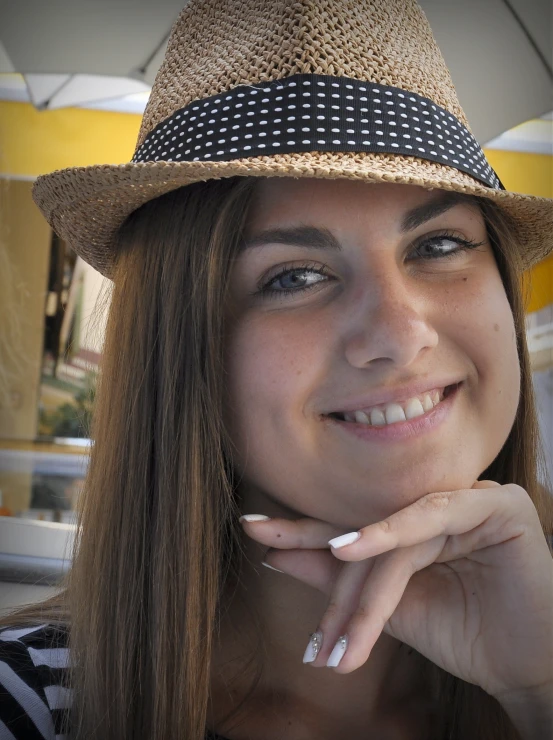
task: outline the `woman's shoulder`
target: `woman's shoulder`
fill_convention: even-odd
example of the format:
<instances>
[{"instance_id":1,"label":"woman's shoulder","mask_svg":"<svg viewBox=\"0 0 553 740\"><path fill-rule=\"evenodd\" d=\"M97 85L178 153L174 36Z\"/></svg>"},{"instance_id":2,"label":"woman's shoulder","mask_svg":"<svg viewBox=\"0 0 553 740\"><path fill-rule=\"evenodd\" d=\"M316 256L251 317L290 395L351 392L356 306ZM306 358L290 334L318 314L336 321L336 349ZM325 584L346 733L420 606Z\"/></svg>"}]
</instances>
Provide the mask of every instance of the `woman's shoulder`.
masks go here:
<instances>
[{"instance_id":1,"label":"woman's shoulder","mask_svg":"<svg viewBox=\"0 0 553 740\"><path fill-rule=\"evenodd\" d=\"M0 740L65 740L69 725L69 712L71 705L71 691L68 680L70 664L67 628L50 624L41 625L0 627ZM221 736L207 732L205 740L226 740Z\"/></svg>"},{"instance_id":2,"label":"woman's shoulder","mask_svg":"<svg viewBox=\"0 0 553 740\"><path fill-rule=\"evenodd\" d=\"M71 690L68 685L69 662L68 631L66 627L49 624L27 626L15 626L0 628L0 740L63 740L63 726L67 720L71 701Z\"/></svg>"}]
</instances>

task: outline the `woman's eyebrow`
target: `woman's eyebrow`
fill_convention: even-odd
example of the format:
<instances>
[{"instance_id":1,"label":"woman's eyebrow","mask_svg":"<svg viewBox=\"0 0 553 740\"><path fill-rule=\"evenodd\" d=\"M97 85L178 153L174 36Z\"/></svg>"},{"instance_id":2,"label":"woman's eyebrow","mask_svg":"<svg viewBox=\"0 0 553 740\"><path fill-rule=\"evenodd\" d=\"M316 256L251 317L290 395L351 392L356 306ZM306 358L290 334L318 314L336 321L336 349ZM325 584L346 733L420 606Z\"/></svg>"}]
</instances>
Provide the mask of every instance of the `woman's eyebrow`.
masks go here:
<instances>
[{"instance_id":1,"label":"woman's eyebrow","mask_svg":"<svg viewBox=\"0 0 553 740\"><path fill-rule=\"evenodd\" d=\"M337 251L341 251L342 247L340 243L331 231L325 227L305 226L296 226L287 228L277 228L264 230L243 242L240 249L241 252L256 247L261 247L269 243L278 243L320 249L328 249Z\"/></svg>"},{"instance_id":2,"label":"woman's eyebrow","mask_svg":"<svg viewBox=\"0 0 553 740\"><path fill-rule=\"evenodd\" d=\"M307 225L284 228L274 228L264 230L243 241L240 247L240 252L272 243L278 243L318 249L341 251L343 247L333 233L327 228ZM426 222L461 204L470 205L472 197L452 191L448 191L407 211L403 216L400 227L400 233L406 233L415 229Z\"/></svg>"},{"instance_id":3,"label":"woman's eyebrow","mask_svg":"<svg viewBox=\"0 0 553 740\"><path fill-rule=\"evenodd\" d=\"M444 213L457 205L474 205L474 198L465 194L452 191L441 192L438 197L431 199L405 213L399 230L403 233L413 230L426 222Z\"/></svg>"}]
</instances>

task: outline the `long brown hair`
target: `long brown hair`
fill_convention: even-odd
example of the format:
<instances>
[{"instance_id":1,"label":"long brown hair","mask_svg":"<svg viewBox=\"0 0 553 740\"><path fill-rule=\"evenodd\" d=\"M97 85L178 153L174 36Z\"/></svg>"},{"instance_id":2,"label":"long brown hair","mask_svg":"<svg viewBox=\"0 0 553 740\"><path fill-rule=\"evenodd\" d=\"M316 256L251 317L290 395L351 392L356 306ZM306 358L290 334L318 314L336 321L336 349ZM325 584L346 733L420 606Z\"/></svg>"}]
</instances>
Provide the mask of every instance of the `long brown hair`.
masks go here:
<instances>
[{"instance_id":1,"label":"long brown hair","mask_svg":"<svg viewBox=\"0 0 553 740\"><path fill-rule=\"evenodd\" d=\"M235 474L230 463L232 445L223 425L225 307L229 272L236 255L257 178L234 178L192 184L154 199L131 214L119 232L117 263L91 433L94 442L78 515L79 535L75 541L73 564L57 596L4 617L0 625L53 623L69 625L74 698L70 738L112 740L204 740L210 693L210 665L225 581L239 573L241 556ZM514 226L493 202L478 197L516 326L521 373L521 394L516 418L505 445L481 478L522 485L535 503L545 535L553 532L553 504L546 486L539 484L538 473L546 481L546 465L540 438L525 329L525 306ZM426 667L439 711L432 737L441 740L518 740L518 734L498 702L478 687L457 679L420 656ZM251 685L259 679L261 668L258 664Z\"/></svg>"}]
</instances>

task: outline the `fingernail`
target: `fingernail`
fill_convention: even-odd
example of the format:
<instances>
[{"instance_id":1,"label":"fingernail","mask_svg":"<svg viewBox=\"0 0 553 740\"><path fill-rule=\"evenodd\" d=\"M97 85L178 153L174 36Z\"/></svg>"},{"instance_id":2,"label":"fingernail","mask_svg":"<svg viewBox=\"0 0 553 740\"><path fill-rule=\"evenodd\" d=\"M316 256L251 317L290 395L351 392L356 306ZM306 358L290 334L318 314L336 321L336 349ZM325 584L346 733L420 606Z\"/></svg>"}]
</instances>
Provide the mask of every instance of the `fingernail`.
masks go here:
<instances>
[{"instance_id":1,"label":"fingernail","mask_svg":"<svg viewBox=\"0 0 553 740\"><path fill-rule=\"evenodd\" d=\"M264 561L261 561L261 564L268 568L276 571L280 573L284 573L285 572L272 566Z\"/></svg>"},{"instance_id":2,"label":"fingernail","mask_svg":"<svg viewBox=\"0 0 553 740\"><path fill-rule=\"evenodd\" d=\"M353 532L342 535L328 541L329 545L336 549L351 544L359 539L361 535L359 531Z\"/></svg>"},{"instance_id":3,"label":"fingernail","mask_svg":"<svg viewBox=\"0 0 553 740\"><path fill-rule=\"evenodd\" d=\"M248 522L266 521L270 519L270 517L264 515L256 514L251 514L249 515L244 515L239 518L239 522L245 521Z\"/></svg>"},{"instance_id":4,"label":"fingernail","mask_svg":"<svg viewBox=\"0 0 553 740\"><path fill-rule=\"evenodd\" d=\"M329 667L337 667L346 651L348 641L346 635L339 637L330 655L326 664Z\"/></svg>"},{"instance_id":5,"label":"fingernail","mask_svg":"<svg viewBox=\"0 0 553 740\"><path fill-rule=\"evenodd\" d=\"M303 663L309 663L313 662L316 658L320 650L322 644L322 640L323 636L321 631L318 631L311 634L309 642L303 657Z\"/></svg>"}]
</instances>

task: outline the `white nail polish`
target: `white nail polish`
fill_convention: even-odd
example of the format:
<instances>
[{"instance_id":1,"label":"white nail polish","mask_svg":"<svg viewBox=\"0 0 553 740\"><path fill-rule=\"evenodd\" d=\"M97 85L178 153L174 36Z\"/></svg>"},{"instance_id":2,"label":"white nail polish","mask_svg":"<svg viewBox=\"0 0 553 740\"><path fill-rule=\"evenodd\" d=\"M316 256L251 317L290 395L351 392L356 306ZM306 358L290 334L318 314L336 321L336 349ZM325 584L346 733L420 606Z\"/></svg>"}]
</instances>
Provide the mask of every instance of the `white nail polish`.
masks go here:
<instances>
[{"instance_id":1,"label":"white nail polish","mask_svg":"<svg viewBox=\"0 0 553 740\"><path fill-rule=\"evenodd\" d=\"M346 636L341 636L336 643L330 655L326 664L329 667L337 667L346 651L348 641Z\"/></svg>"},{"instance_id":2,"label":"white nail polish","mask_svg":"<svg viewBox=\"0 0 553 740\"><path fill-rule=\"evenodd\" d=\"M303 657L303 663L309 663L313 662L316 658L320 650L322 643L322 632L318 631L310 635L310 640Z\"/></svg>"},{"instance_id":3,"label":"white nail polish","mask_svg":"<svg viewBox=\"0 0 553 740\"><path fill-rule=\"evenodd\" d=\"M359 531L345 534L330 540L327 543L336 549L347 545L351 544L359 539L361 535Z\"/></svg>"},{"instance_id":4,"label":"white nail polish","mask_svg":"<svg viewBox=\"0 0 553 740\"><path fill-rule=\"evenodd\" d=\"M244 515L239 518L240 522L244 521L249 522L266 521L270 519L270 517L264 515L256 514L251 514L249 515Z\"/></svg>"},{"instance_id":5,"label":"white nail polish","mask_svg":"<svg viewBox=\"0 0 553 740\"><path fill-rule=\"evenodd\" d=\"M280 573L284 573L284 571L280 570L263 561L261 561L261 564L266 567Z\"/></svg>"}]
</instances>

